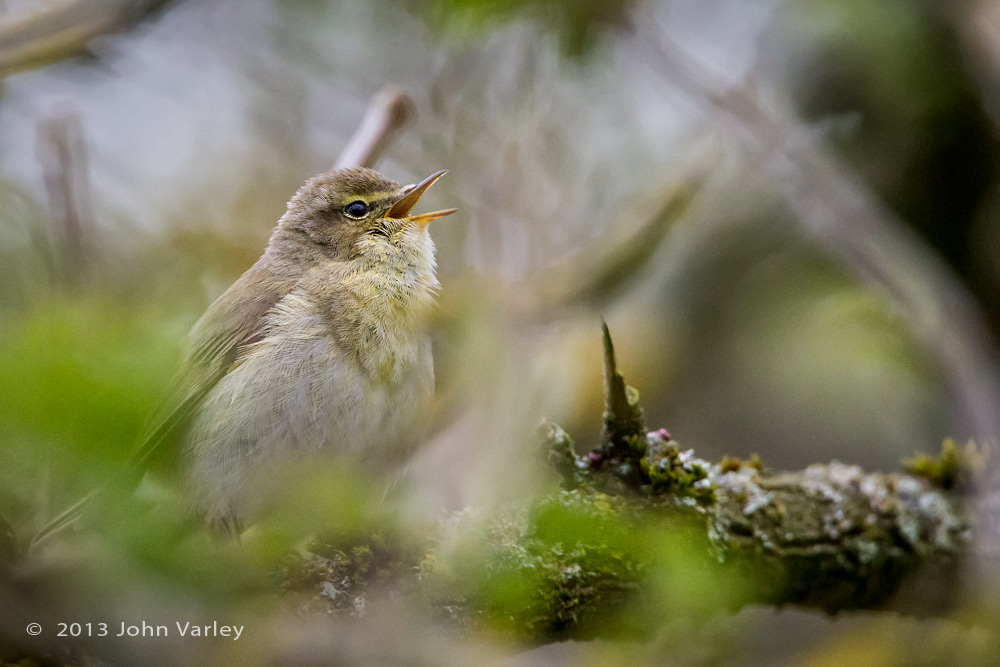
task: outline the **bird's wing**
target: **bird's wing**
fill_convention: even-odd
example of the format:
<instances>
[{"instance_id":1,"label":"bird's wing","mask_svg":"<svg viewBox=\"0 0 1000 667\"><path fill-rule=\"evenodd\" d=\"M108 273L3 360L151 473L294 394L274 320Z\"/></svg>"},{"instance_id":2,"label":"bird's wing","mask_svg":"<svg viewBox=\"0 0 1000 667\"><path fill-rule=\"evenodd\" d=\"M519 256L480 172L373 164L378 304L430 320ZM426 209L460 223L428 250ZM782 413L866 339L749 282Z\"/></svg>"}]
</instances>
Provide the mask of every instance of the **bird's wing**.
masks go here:
<instances>
[{"instance_id":1,"label":"bird's wing","mask_svg":"<svg viewBox=\"0 0 1000 667\"><path fill-rule=\"evenodd\" d=\"M175 380L165 402L152 421L139 447L130 459L130 483L138 483L147 469L164 454L172 449L169 445L182 435L205 395L228 373L243 347L260 334L266 313L292 289L296 282L296 278L276 279L266 264L259 262L212 304L190 332L188 352L180 373Z\"/></svg>"}]
</instances>

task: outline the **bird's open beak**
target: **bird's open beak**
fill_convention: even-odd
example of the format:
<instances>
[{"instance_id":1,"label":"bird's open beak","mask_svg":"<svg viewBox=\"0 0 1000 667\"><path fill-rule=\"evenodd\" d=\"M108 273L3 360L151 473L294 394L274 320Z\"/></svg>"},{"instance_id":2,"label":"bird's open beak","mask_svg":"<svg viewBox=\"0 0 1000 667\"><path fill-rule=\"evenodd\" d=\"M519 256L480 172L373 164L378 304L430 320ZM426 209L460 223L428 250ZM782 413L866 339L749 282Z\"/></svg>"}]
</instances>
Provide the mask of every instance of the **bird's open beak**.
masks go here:
<instances>
[{"instance_id":1,"label":"bird's open beak","mask_svg":"<svg viewBox=\"0 0 1000 667\"><path fill-rule=\"evenodd\" d=\"M414 215L409 215L409 213L423 195L448 170L441 170L428 177L410 190L394 203L386 213L384 217L396 219L408 218L422 228L434 220L454 213L457 209L447 209L433 212Z\"/></svg>"}]
</instances>

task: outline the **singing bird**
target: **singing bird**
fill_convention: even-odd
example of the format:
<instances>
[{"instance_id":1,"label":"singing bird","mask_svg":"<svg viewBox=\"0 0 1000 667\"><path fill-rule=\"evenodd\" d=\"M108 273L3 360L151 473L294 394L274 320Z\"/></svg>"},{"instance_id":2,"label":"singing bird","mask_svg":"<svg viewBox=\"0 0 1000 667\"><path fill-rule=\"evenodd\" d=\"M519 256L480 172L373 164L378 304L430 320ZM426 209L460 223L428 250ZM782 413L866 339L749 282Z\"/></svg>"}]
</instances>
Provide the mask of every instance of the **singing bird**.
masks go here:
<instances>
[{"instance_id":1,"label":"singing bird","mask_svg":"<svg viewBox=\"0 0 1000 667\"><path fill-rule=\"evenodd\" d=\"M411 215L415 203L445 171L439 171L418 184L404 187L368 168L348 168L321 174L307 181L290 200L261 258L212 304L192 329L181 376L170 399L134 460L133 469L143 471L165 446L179 442L191 500L211 524L237 525L254 509L255 487L273 466L325 450L338 456L353 457L375 467L395 466L407 457L416 441L435 386L430 340L423 327L438 288L434 244L426 228L429 222L455 212L451 209Z\"/></svg>"},{"instance_id":2,"label":"singing bird","mask_svg":"<svg viewBox=\"0 0 1000 667\"><path fill-rule=\"evenodd\" d=\"M439 171L416 185L403 186L368 168L330 170L307 181L288 203L261 258L209 307L190 332L183 367L168 398L130 463L126 486L135 486L153 462L179 447L191 502L210 524L232 533L253 513L260 483L275 466L323 452L361 463L371 473L400 466L418 442L435 384L431 345L423 326L438 289L434 244L425 226L432 221L455 212L455 208L411 215L417 201L446 171ZM98 492L94 492L50 521L33 539L32 547L77 520Z\"/></svg>"}]
</instances>

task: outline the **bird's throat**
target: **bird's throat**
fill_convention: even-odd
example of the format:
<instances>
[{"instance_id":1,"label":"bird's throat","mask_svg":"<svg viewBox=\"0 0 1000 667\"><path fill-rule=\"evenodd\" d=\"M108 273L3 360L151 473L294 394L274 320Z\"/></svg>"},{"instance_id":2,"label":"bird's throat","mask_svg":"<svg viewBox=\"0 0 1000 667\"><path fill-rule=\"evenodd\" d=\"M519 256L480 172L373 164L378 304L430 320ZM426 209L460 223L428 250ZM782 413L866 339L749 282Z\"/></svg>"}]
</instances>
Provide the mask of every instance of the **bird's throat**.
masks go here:
<instances>
[{"instance_id":1,"label":"bird's throat","mask_svg":"<svg viewBox=\"0 0 1000 667\"><path fill-rule=\"evenodd\" d=\"M358 360L367 371L390 381L399 381L418 353L418 347L424 344L424 331L439 285L436 277L432 246L427 253L388 253L359 262L345 277L342 284L348 295L348 308L352 311L353 331L343 332L352 339L347 347L357 350Z\"/></svg>"}]
</instances>

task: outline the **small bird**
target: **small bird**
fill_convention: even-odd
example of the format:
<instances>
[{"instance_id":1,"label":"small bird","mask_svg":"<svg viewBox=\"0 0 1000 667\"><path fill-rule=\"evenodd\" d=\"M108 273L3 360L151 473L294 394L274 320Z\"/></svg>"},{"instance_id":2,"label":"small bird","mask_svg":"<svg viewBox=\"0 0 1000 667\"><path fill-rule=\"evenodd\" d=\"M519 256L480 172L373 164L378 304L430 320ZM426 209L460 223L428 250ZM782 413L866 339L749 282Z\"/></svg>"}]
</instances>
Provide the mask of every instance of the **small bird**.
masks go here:
<instances>
[{"instance_id":1,"label":"small bird","mask_svg":"<svg viewBox=\"0 0 1000 667\"><path fill-rule=\"evenodd\" d=\"M261 258L213 303L193 328L178 392L136 457L136 464L144 469L161 445L179 436L192 500L210 523L237 523L253 509L255 486L272 466L318 450L329 450L339 456L363 458L373 466L390 467L403 462L416 444L435 384L430 339L422 328L439 286L436 275L435 248L426 224L456 211L452 209L412 215L412 207L446 171L439 171L418 184L404 187L368 168L348 168L325 173L308 180L290 200Z\"/></svg>"},{"instance_id":2,"label":"small bird","mask_svg":"<svg viewBox=\"0 0 1000 667\"><path fill-rule=\"evenodd\" d=\"M307 181L289 201L261 258L210 306L191 331L182 370L166 402L131 461L129 484L136 484L148 468L168 451L179 449L191 499L209 524L233 533L253 512L260 481L274 466L325 450L344 458L364 459L370 472L402 463L417 443L435 384L430 339L422 329L438 289L434 246L426 227L429 222L455 212L455 208L416 215L410 212L424 193L446 172L441 170L417 184L403 187L369 168L346 168L320 174ZM78 518L94 493L56 518L36 536L36 541Z\"/></svg>"}]
</instances>

